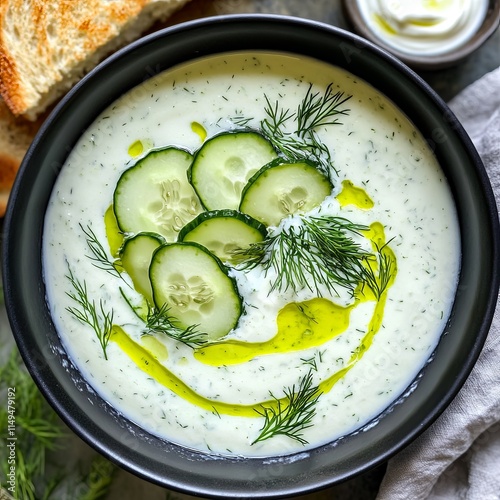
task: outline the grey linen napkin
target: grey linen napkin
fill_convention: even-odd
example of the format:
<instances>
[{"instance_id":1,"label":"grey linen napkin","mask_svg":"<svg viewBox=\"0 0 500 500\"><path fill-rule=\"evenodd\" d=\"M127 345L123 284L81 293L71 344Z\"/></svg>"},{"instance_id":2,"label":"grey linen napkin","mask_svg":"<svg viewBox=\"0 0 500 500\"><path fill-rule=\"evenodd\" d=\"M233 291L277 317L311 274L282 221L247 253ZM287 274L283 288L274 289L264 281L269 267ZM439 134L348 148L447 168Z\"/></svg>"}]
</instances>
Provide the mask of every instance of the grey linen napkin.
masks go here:
<instances>
[{"instance_id":1,"label":"grey linen napkin","mask_svg":"<svg viewBox=\"0 0 500 500\"><path fill-rule=\"evenodd\" d=\"M462 389L451 404L434 424L415 441L390 461L376 500L464 499L469 500L500 500L500 307L498 302L491 329L477 363ZM498 207L500 203L500 67L467 88L450 102L450 106L470 136L483 160L493 187Z\"/></svg>"}]
</instances>

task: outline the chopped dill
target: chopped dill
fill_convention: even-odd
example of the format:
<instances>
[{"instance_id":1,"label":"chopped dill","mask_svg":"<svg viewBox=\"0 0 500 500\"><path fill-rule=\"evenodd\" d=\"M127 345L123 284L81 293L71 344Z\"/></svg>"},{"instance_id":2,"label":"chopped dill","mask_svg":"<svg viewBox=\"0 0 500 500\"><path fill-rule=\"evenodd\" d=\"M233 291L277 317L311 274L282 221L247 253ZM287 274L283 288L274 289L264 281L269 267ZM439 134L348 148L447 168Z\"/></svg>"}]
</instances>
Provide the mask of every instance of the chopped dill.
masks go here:
<instances>
[{"instance_id":1,"label":"chopped dill","mask_svg":"<svg viewBox=\"0 0 500 500\"><path fill-rule=\"evenodd\" d=\"M309 358L300 358L301 360L305 365L309 365L311 368L311 370L316 371L318 370L316 358L314 355L313 357Z\"/></svg>"},{"instance_id":2,"label":"chopped dill","mask_svg":"<svg viewBox=\"0 0 500 500\"><path fill-rule=\"evenodd\" d=\"M243 128L247 127L249 123L254 119L252 118L247 118L241 115L238 115L231 118L231 122L237 126Z\"/></svg>"}]
</instances>

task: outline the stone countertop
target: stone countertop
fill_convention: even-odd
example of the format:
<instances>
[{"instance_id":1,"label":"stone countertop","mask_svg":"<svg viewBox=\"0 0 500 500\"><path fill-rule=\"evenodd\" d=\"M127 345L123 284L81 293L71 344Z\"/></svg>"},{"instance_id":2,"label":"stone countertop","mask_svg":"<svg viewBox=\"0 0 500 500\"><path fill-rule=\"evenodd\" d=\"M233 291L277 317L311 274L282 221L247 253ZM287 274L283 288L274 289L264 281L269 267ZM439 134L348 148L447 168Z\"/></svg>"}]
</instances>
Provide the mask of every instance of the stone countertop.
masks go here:
<instances>
[{"instance_id":1,"label":"stone countertop","mask_svg":"<svg viewBox=\"0 0 500 500\"><path fill-rule=\"evenodd\" d=\"M306 18L327 23L346 29L351 29L343 14L340 0L316 0L312 1L296 0L191 0L191 2L169 20L168 25L208 16L241 13L265 13L285 15ZM420 75L446 102L474 81L500 65L500 30L494 36L470 57L457 66L443 70L430 72L421 72ZM322 491L298 497L301 500L324 500L329 499L352 500L366 500L375 498L385 470L383 466L361 475L354 479ZM162 499L177 500L194 498L180 493L170 492L142 480L120 469L116 476L109 499L129 500L143 498L150 500ZM76 437L72 436L69 446L75 463L88 460L94 452ZM0 346L12 343L4 309L0 308ZM155 29L163 27L158 25Z\"/></svg>"}]
</instances>

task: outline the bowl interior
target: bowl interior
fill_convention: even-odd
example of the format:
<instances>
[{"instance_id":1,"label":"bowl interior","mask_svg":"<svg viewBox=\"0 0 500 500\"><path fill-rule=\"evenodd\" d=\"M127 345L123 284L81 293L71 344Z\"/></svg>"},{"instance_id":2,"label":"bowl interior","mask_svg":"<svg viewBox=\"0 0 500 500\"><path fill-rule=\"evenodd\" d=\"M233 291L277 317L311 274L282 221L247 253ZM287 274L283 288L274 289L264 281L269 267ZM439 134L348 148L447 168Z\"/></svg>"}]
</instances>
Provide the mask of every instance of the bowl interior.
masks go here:
<instances>
[{"instance_id":1,"label":"bowl interior","mask_svg":"<svg viewBox=\"0 0 500 500\"><path fill-rule=\"evenodd\" d=\"M137 475L164 486L194 494L234 498L267 497L299 494L339 482L377 465L394 454L428 426L453 398L472 368L488 332L498 291L498 222L493 194L478 155L460 125L444 104L419 78L393 57L360 38L330 26L303 20L269 16L247 15L225 17L192 22L153 34L116 53L87 76L66 96L43 126L25 158L13 191L5 222L5 241L3 269L6 302L13 331L25 362L44 395L73 430L106 456ZM411 392L391 407L377 425L308 452L278 459L246 459L211 457L157 439L122 417L102 400L88 385L66 355L55 330L46 304L40 254L44 214L56 177L73 145L99 112L126 91L154 74L191 59L227 51L232 50L268 50L303 54L341 67L369 82L390 98L409 116L431 145L447 176L457 205L462 237L462 269L455 304L444 335L434 355L434 361L424 368Z\"/></svg>"}]
</instances>

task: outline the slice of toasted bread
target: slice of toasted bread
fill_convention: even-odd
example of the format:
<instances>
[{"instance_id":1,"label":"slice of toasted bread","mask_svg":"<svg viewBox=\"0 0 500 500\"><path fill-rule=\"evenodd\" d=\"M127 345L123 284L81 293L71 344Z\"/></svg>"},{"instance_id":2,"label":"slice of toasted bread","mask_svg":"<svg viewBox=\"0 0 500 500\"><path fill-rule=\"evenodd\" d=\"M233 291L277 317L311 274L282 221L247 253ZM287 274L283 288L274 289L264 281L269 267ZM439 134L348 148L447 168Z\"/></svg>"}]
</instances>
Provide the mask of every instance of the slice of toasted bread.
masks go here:
<instances>
[{"instance_id":1,"label":"slice of toasted bread","mask_svg":"<svg viewBox=\"0 0 500 500\"><path fill-rule=\"evenodd\" d=\"M29 119L34 119L59 97L65 93L81 76L114 50L136 38L157 21L163 21L189 0L28 0L1 0L0 5L0 93L14 115L22 115Z\"/></svg>"},{"instance_id":2,"label":"slice of toasted bread","mask_svg":"<svg viewBox=\"0 0 500 500\"><path fill-rule=\"evenodd\" d=\"M0 93L4 100L0 99L0 218L4 215L10 191L21 162L42 121L41 114L71 87L81 76L114 50L135 39L154 24L163 22L190 0L87 0L83 2L71 0L0 0Z\"/></svg>"},{"instance_id":3,"label":"slice of toasted bread","mask_svg":"<svg viewBox=\"0 0 500 500\"><path fill-rule=\"evenodd\" d=\"M4 215L8 199L13 183L21 162L41 123L41 119L35 122L29 121L21 117L14 117L6 105L4 101L0 99L0 218Z\"/></svg>"}]
</instances>

